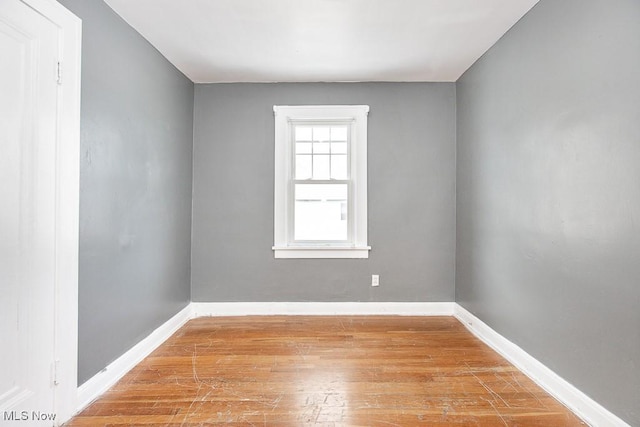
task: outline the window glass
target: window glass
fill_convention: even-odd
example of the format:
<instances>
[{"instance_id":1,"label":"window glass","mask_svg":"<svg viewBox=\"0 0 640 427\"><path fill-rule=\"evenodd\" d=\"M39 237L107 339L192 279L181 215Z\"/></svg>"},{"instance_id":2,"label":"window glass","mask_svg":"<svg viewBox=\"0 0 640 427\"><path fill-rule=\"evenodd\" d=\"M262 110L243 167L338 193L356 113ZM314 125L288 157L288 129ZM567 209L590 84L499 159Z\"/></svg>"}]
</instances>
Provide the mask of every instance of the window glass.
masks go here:
<instances>
[{"instance_id":1,"label":"window glass","mask_svg":"<svg viewBox=\"0 0 640 427\"><path fill-rule=\"evenodd\" d=\"M295 179L300 180L312 179L312 155L296 155L295 174Z\"/></svg>"},{"instance_id":2,"label":"window glass","mask_svg":"<svg viewBox=\"0 0 640 427\"><path fill-rule=\"evenodd\" d=\"M329 141L330 139L330 128L325 126L321 127L314 127L313 130L313 140L316 141Z\"/></svg>"},{"instance_id":3,"label":"window glass","mask_svg":"<svg viewBox=\"0 0 640 427\"><path fill-rule=\"evenodd\" d=\"M347 156L342 154L337 155L331 155L331 179L344 180L348 179L348 173Z\"/></svg>"},{"instance_id":4,"label":"window glass","mask_svg":"<svg viewBox=\"0 0 640 427\"><path fill-rule=\"evenodd\" d=\"M311 154L312 152L312 146L313 146L311 142L297 142L295 146L296 154Z\"/></svg>"},{"instance_id":5,"label":"window glass","mask_svg":"<svg viewBox=\"0 0 640 427\"><path fill-rule=\"evenodd\" d=\"M327 142L314 142L313 147L313 154L329 154L330 152L331 144Z\"/></svg>"},{"instance_id":6,"label":"window glass","mask_svg":"<svg viewBox=\"0 0 640 427\"><path fill-rule=\"evenodd\" d=\"M294 239L300 241L347 241L347 206L348 186L344 184L295 184Z\"/></svg>"},{"instance_id":7,"label":"window glass","mask_svg":"<svg viewBox=\"0 0 640 427\"><path fill-rule=\"evenodd\" d=\"M330 179L330 155L313 155L313 160L312 164L313 168L313 180L326 180Z\"/></svg>"},{"instance_id":8,"label":"window glass","mask_svg":"<svg viewBox=\"0 0 640 427\"><path fill-rule=\"evenodd\" d=\"M297 126L295 130L295 140L298 141L311 141L312 139L312 129L311 127L303 126Z\"/></svg>"},{"instance_id":9,"label":"window glass","mask_svg":"<svg viewBox=\"0 0 640 427\"><path fill-rule=\"evenodd\" d=\"M335 127L331 127L331 141L347 141L347 135L348 127L346 126L333 126Z\"/></svg>"},{"instance_id":10,"label":"window glass","mask_svg":"<svg viewBox=\"0 0 640 427\"><path fill-rule=\"evenodd\" d=\"M347 143L345 142L332 142L331 145L331 153L334 154L347 154Z\"/></svg>"}]
</instances>

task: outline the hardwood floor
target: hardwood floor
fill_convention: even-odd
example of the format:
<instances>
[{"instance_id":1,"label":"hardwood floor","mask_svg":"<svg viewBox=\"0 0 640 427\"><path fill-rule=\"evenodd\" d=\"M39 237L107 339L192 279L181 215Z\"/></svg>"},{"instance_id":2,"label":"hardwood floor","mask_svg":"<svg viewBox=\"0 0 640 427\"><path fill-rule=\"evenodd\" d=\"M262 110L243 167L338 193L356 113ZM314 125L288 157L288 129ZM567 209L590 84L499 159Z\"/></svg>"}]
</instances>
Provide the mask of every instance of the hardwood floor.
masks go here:
<instances>
[{"instance_id":1,"label":"hardwood floor","mask_svg":"<svg viewBox=\"0 0 640 427\"><path fill-rule=\"evenodd\" d=\"M398 426L580 426L584 423L515 368L477 339L452 317L276 317L199 318L189 322L99 399L65 425L69 427L92 426L165 426L246 425L299 426L303 425Z\"/></svg>"}]
</instances>

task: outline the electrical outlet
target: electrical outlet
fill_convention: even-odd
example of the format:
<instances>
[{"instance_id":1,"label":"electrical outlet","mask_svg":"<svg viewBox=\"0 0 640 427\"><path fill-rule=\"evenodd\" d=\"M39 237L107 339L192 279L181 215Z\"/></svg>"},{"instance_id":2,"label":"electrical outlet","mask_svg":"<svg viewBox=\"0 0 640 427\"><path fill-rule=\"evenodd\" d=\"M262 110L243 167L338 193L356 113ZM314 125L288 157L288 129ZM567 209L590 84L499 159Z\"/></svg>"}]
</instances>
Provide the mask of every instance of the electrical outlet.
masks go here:
<instances>
[{"instance_id":1,"label":"electrical outlet","mask_svg":"<svg viewBox=\"0 0 640 427\"><path fill-rule=\"evenodd\" d=\"M373 276L372 274L372 278L371 285L372 287L376 287L379 286L379 275L374 274Z\"/></svg>"}]
</instances>

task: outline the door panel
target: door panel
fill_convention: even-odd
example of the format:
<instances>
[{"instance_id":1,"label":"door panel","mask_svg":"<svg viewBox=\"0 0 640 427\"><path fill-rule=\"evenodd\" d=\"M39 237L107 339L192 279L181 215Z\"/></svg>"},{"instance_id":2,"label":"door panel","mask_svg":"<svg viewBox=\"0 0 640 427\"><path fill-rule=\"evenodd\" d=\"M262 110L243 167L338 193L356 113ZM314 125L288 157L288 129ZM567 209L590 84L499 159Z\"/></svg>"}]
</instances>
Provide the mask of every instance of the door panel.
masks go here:
<instances>
[{"instance_id":1,"label":"door panel","mask_svg":"<svg viewBox=\"0 0 640 427\"><path fill-rule=\"evenodd\" d=\"M0 54L2 61L0 72L0 291L0 339L2 343L0 354L0 425L17 420L29 421L29 425L52 425L51 420L41 421L41 414L53 414L54 390L53 382L55 282L55 261L56 139L58 27L19 0L1 0L0 5Z\"/></svg>"}]
</instances>

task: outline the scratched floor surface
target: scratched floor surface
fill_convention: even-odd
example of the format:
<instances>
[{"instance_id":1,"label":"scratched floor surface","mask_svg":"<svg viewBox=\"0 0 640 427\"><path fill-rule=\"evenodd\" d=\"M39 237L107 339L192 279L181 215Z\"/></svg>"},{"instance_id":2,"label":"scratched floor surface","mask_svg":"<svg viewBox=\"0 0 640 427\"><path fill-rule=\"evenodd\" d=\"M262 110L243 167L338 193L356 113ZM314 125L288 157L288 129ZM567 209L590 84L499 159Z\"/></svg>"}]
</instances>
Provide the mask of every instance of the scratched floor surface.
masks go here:
<instances>
[{"instance_id":1,"label":"scratched floor surface","mask_svg":"<svg viewBox=\"0 0 640 427\"><path fill-rule=\"evenodd\" d=\"M474 337L453 317L306 317L279 317L200 318L189 322L98 400L69 422L65 426L199 426L210 425L301 426L306 425L349 426L580 426L585 424L506 361Z\"/></svg>"}]
</instances>

